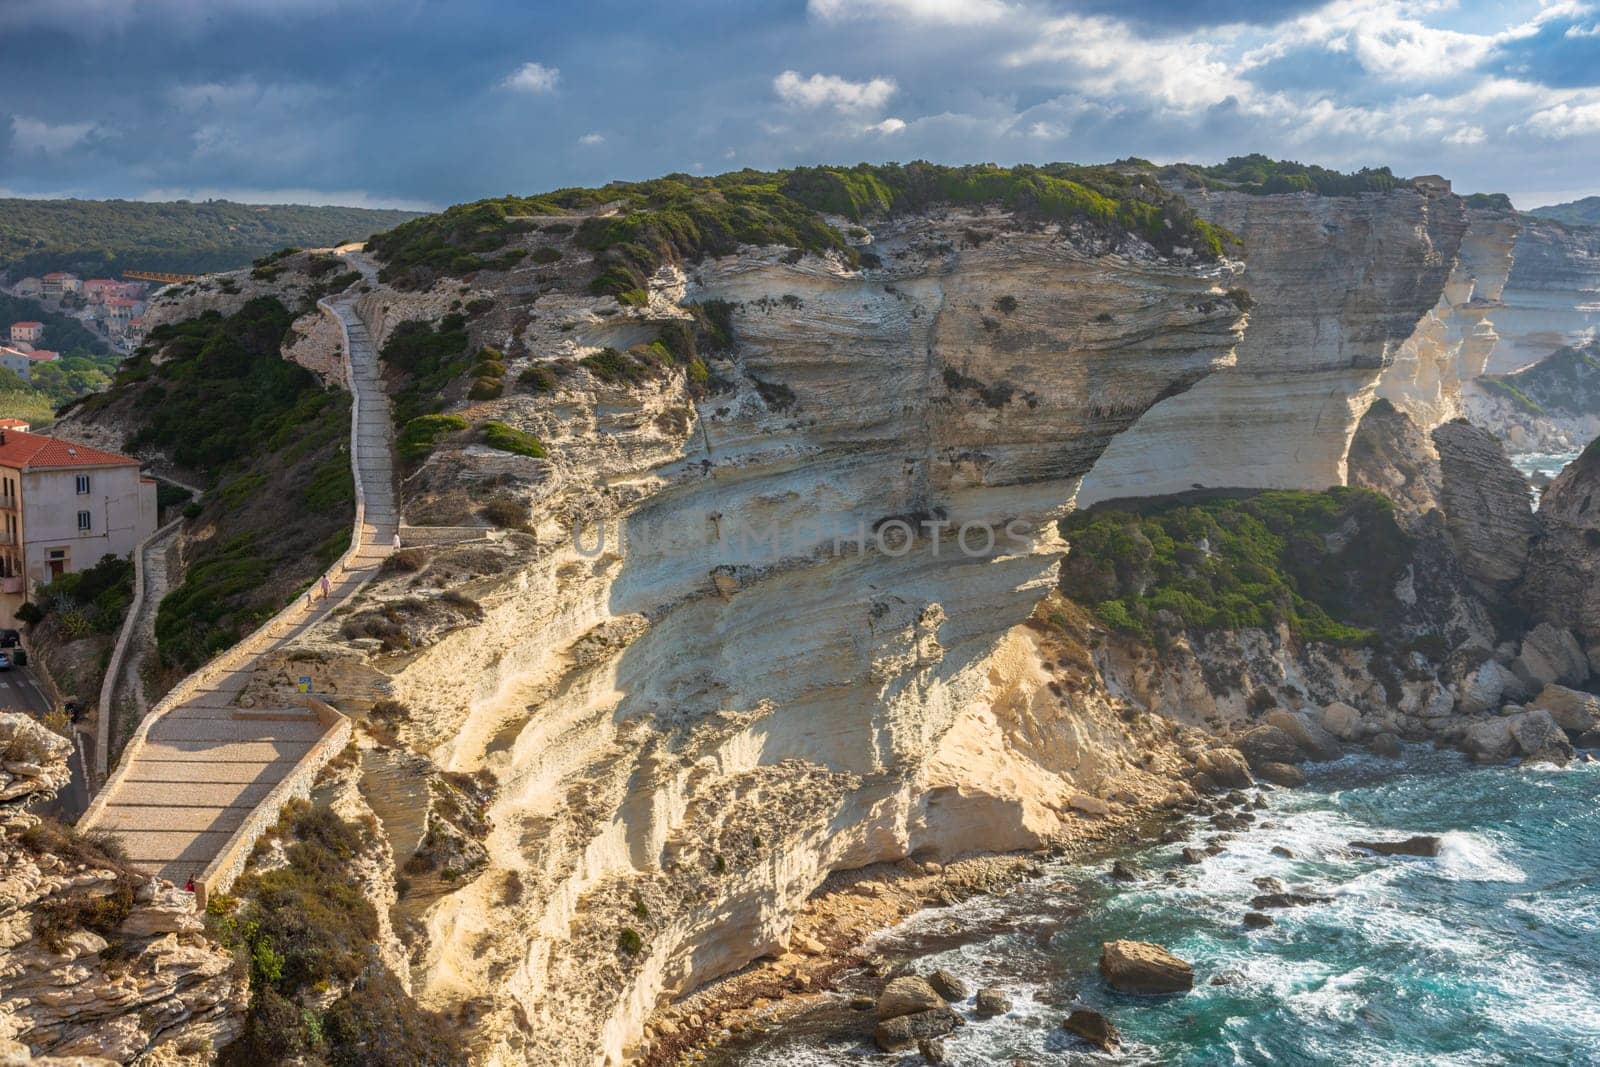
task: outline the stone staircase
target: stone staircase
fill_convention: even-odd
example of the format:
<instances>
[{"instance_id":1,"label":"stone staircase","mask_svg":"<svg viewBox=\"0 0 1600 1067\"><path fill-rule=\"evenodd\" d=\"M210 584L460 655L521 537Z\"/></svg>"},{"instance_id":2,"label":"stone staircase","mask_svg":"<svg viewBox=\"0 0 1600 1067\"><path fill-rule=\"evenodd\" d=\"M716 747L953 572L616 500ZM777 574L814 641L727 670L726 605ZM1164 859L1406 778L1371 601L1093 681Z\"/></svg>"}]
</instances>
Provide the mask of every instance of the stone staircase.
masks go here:
<instances>
[{"instance_id":1,"label":"stone staircase","mask_svg":"<svg viewBox=\"0 0 1600 1067\"><path fill-rule=\"evenodd\" d=\"M317 770L347 742L349 720L312 695L301 705L242 708L237 702L261 658L285 645L327 616L369 581L391 549L397 526L389 411L373 346L350 297L323 301L323 311L342 322L347 340L347 379L353 395L352 452L357 484L357 512L350 551L324 576L330 588L324 597L319 582L256 631L178 685L142 722L117 768L80 821L80 829L105 831L120 840L134 866L180 884L194 877L202 894L221 891L232 883L255 841L290 797L307 793Z\"/></svg>"}]
</instances>

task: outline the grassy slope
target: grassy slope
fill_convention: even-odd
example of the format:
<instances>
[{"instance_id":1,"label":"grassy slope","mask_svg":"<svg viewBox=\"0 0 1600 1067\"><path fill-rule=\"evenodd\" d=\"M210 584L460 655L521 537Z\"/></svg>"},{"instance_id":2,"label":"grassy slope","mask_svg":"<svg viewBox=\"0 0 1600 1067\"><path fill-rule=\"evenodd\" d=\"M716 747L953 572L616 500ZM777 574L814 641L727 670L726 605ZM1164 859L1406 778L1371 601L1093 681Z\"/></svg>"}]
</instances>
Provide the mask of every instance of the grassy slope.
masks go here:
<instances>
[{"instance_id":1,"label":"grassy slope","mask_svg":"<svg viewBox=\"0 0 1600 1067\"><path fill-rule=\"evenodd\" d=\"M1572 202L1535 208L1526 213L1537 217L1554 220L1570 226L1600 226L1600 196L1590 196Z\"/></svg>"},{"instance_id":2,"label":"grassy slope","mask_svg":"<svg viewBox=\"0 0 1600 1067\"><path fill-rule=\"evenodd\" d=\"M129 429L129 449L158 448L211 491L186 523L185 580L162 600L155 625L162 664L189 669L231 644L282 606L347 547L355 492L347 452L349 400L344 391L323 388L314 374L282 359L278 352L294 315L274 298L263 296L226 318L214 312L153 331L149 343L128 361L110 388L83 401L89 417L114 419Z\"/></svg>"},{"instance_id":3,"label":"grassy slope","mask_svg":"<svg viewBox=\"0 0 1600 1067\"><path fill-rule=\"evenodd\" d=\"M415 212L291 205L257 206L224 201L160 203L113 201L0 199L0 268L15 277L66 269L85 277L111 274L130 269L199 273L235 269L248 265L254 258L285 246L319 247L362 238L417 217Z\"/></svg>"}]
</instances>

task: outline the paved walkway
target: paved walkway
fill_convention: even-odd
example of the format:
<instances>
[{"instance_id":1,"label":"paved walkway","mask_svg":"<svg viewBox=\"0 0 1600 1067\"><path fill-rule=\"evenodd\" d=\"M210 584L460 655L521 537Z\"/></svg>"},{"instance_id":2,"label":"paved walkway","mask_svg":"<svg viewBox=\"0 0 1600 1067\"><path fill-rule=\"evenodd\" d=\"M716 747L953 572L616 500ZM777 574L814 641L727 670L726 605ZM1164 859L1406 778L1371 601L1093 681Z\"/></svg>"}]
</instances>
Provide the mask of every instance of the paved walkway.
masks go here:
<instances>
[{"instance_id":1,"label":"paved walkway","mask_svg":"<svg viewBox=\"0 0 1600 1067\"><path fill-rule=\"evenodd\" d=\"M391 549L397 527L388 402L381 386L376 354L350 297L328 303L345 324L350 340L350 381L358 401L355 460L364 497L364 515L357 550L327 573L331 592L309 604L304 597L222 657L230 666L151 723L142 744L131 744L124 773L114 775L83 821L83 828L105 830L118 837L135 866L180 884L203 870L220 852L254 809L324 734L316 715L305 707L239 708L236 702L260 660L324 618L369 579Z\"/></svg>"}]
</instances>

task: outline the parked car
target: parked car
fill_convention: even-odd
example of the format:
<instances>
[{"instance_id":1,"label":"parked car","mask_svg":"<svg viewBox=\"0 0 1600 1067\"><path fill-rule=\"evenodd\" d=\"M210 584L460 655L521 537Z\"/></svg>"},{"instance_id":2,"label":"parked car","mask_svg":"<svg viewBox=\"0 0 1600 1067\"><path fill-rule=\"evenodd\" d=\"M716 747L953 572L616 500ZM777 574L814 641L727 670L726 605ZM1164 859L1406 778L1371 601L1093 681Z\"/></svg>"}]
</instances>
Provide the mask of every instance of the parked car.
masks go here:
<instances>
[{"instance_id":1,"label":"parked car","mask_svg":"<svg viewBox=\"0 0 1600 1067\"><path fill-rule=\"evenodd\" d=\"M10 655L4 652L0 652L0 671L8 671L12 669L12 660Z\"/></svg>"},{"instance_id":2,"label":"parked car","mask_svg":"<svg viewBox=\"0 0 1600 1067\"><path fill-rule=\"evenodd\" d=\"M20 646L20 633L15 629L0 629L0 648L14 648Z\"/></svg>"}]
</instances>

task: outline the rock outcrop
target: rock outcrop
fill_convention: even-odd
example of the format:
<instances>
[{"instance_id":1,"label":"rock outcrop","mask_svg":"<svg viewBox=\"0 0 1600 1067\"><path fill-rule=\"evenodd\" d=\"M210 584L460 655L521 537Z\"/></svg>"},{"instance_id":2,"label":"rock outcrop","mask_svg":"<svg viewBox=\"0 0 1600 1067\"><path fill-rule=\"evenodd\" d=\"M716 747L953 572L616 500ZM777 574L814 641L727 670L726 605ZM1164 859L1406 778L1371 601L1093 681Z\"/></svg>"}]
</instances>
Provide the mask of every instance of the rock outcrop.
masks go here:
<instances>
[{"instance_id":1,"label":"rock outcrop","mask_svg":"<svg viewBox=\"0 0 1600 1067\"><path fill-rule=\"evenodd\" d=\"M1465 411L1472 421L1496 432L1513 452L1561 452L1580 447L1600 434L1600 342L1591 341L1584 345L1563 347L1531 365L1504 375L1485 375L1475 380L1465 394Z\"/></svg>"},{"instance_id":2,"label":"rock outcrop","mask_svg":"<svg viewBox=\"0 0 1600 1067\"><path fill-rule=\"evenodd\" d=\"M1555 479L1541 497L1539 511L1541 535L1535 543L1516 599L1533 617L1576 632L1593 667L1600 661L1600 577L1600 447L1591 445Z\"/></svg>"},{"instance_id":3,"label":"rock outcrop","mask_svg":"<svg viewBox=\"0 0 1600 1067\"><path fill-rule=\"evenodd\" d=\"M1189 193L1198 213L1242 236L1249 259L1239 285L1250 292L1250 324L1234 367L1212 376L1195 389L1156 405L1134 430L1115 441L1082 487L1080 503L1225 487L1323 488L1345 482L1345 454L1379 377L1445 293L1469 222L1462 202L1443 185L1424 182L1381 195L1322 197L1299 194L1256 196L1235 192ZM1280 442L1282 447L1261 450L1261 440Z\"/></svg>"},{"instance_id":4,"label":"rock outcrop","mask_svg":"<svg viewBox=\"0 0 1600 1067\"><path fill-rule=\"evenodd\" d=\"M1460 420L1438 427L1431 435L1440 455L1442 474L1441 498L1455 550L1469 578L1480 592L1493 599L1502 598L1520 581L1539 525L1530 508L1526 479L1510 464L1500 443L1491 433Z\"/></svg>"},{"instance_id":5,"label":"rock outcrop","mask_svg":"<svg viewBox=\"0 0 1600 1067\"><path fill-rule=\"evenodd\" d=\"M192 894L147 878L60 825L20 810L22 798L52 793L67 781L69 744L25 716L0 712L0 750L5 756L8 803L0 804L0 1058L14 1062L7 1050L13 1042L35 1055L32 1064L130 1062L144 1058L166 1064L203 1064L241 1029L246 986L232 956L207 939ZM15 1062L31 1062L20 1052Z\"/></svg>"},{"instance_id":6,"label":"rock outcrop","mask_svg":"<svg viewBox=\"0 0 1600 1067\"><path fill-rule=\"evenodd\" d=\"M1112 986L1120 991L1134 993L1161 993L1184 992L1194 987L1194 973L1191 965L1158 945L1130 940L1118 940L1103 944L1099 965L1101 973Z\"/></svg>"}]
</instances>

